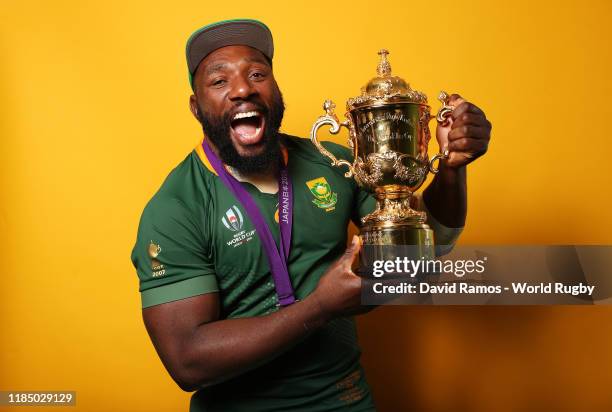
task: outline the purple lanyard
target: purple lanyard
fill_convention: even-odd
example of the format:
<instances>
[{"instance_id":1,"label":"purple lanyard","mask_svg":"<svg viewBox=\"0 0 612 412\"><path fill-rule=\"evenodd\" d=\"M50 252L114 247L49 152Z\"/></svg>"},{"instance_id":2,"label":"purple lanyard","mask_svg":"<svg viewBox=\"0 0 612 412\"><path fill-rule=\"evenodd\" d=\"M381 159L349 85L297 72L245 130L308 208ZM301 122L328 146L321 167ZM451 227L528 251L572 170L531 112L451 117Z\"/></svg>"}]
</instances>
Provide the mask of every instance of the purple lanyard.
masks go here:
<instances>
[{"instance_id":1,"label":"purple lanyard","mask_svg":"<svg viewBox=\"0 0 612 412\"><path fill-rule=\"evenodd\" d=\"M279 217L281 248L277 247L271 232L254 200L238 181L226 171L222 163L209 146L206 139L203 140L202 147L210 163L223 183L235 196L243 206L254 225L267 255L280 306L288 306L296 301L293 291L287 265L290 249L292 222L292 207L293 200L292 187L287 168L284 162L280 161L279 186Z\"/></svg>"}]
</instances>

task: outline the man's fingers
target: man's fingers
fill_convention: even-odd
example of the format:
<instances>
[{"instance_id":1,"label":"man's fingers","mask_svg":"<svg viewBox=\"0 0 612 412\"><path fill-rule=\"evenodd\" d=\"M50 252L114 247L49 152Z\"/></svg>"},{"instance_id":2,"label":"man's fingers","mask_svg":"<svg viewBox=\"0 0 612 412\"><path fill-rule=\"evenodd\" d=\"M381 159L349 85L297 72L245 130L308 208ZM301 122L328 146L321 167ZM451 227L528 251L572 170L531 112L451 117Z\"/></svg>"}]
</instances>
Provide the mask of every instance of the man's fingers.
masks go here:
<instances>
[{"instance_id":1,"label":"man's fingers","mask_svg":"<svg viewBox=\"0 0 612 412\"><path fill-rule=\"evenodd\" d=\"M467 101L457 94L453 94L449 98L448 104L454 107L446 124L438 125L436 136L441 147L450 151L449 157L445 160L445 164L450 167L460 167L468 164L485 153L488 149L492 127L486 116L482 110L474 104Z\"/></svg>"},{"instance_id":2,"label":"man's fingers","mask_svg":"<svg viewBox=\"0 0 612 412\"><path fill-rule=\"evenodd\" d=\"M454 140L449 143L448 150L452 152L464 152L476 154L481 154L486 152L488 146L488 142L484 140L479 139L465 138L459 138L461 139Z\"/></svg>"},{"instance_id":3,"label":"man's fingers","mask_svg":"<svg viewBox=\"0 0 612 412\"><path fill-rule=\"evenodd\" d=\"M453 128L449 133L448 138L449 142L463 138L481 139L487 141L489 140L490 134L489 130L485 128L471 125L464 125Z\"/></svg>"},{"instance_id":4,"label":"man's fingers","mask_svg":"<svg viewBox=\"0 0 612 412\"><path fill-rule=\"evenodd\" d=\"M483 127L490 127L490 123L483 114L477 114L468 112L464 112L463 114L459 116L453 121L452 128L454 128L465 125L471 125Z\"/></svg>"},{"instance_id":5,"label":"man's fingers","mask_svg":"<svg viewBox=\"0 0 612 412\"><path fill-rule=\"evenodd\" d=\"M456 106L451 114L452 120L456 120L465 113L469 113L480 114L484 115L484 112L479 108L473 104L465 101Z\"/></svg>"}]
</instances>

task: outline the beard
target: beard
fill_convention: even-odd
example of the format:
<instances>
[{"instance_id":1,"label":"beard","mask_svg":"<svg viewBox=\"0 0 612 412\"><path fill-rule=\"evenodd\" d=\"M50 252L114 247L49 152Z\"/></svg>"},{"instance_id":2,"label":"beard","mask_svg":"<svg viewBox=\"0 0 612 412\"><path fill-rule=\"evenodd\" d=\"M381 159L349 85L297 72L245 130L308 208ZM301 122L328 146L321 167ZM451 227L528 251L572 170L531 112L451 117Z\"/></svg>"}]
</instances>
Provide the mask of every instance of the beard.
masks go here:
<instances>
[{"instance_id":1,"label":"beard","mask_svg":"<svg viewBox=\"0 0 612 412\"><path fill-rule=\"evenodd\" d=\"M258 144L263 146L263 150L259 154L247 156L240 155L234 145L230 136L231 128L231 114L228 112L219 116L210 113L202 109L198 102L198 119L202 126L205 135L216 147L221 161L242 174L260 173L269 170L272 165L276 165L280 158L280 140L278 134L284 113L284 103L281 92L277 90L270 108L258 100L250 100L249 103L254 104L265 120L264 134Z\"/></svg>"}]
</instances>

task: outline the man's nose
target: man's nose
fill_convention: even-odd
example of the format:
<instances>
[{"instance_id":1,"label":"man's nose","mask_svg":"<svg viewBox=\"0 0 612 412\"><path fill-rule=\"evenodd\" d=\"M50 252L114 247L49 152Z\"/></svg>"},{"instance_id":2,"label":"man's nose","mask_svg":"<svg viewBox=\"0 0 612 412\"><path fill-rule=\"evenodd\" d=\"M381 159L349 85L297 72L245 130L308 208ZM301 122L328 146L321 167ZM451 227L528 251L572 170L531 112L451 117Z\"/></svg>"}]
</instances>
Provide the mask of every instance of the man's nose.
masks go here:
<instances>
[{"instance_id":1,"label":"man's nose","mask_svg":"<svg viewBox=\"0 0 612 412\"><path fill-rule=\"evenodd\" d=\"M232 100L245 100L252 96L252 95L256 94L256 91L249 79L241 76L236 78L232 85L229 97Z\"/></svg>"}]
</instances>

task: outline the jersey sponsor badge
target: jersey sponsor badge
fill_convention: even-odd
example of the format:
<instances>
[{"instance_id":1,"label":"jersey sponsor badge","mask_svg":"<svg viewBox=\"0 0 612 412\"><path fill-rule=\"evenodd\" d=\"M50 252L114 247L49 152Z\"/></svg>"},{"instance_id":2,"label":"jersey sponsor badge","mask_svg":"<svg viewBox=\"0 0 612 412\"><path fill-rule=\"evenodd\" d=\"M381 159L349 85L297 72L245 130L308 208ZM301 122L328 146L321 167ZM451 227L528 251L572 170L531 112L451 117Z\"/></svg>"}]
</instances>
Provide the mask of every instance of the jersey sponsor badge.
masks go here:
<instances>
[{"instance_id":1,"label":"jersey sponsor badge","mask_svg":"<svg viewBox=\"0 0 612 412\"><path fill-rule=\"evenodd\" d=\"M337 193L333 192L330 186L325 177L320 177L306 182L306 184L314 198L312 201L316 206L329 212L335 209L335 206L337 202Z\"/></svg>"}]
</instances>

